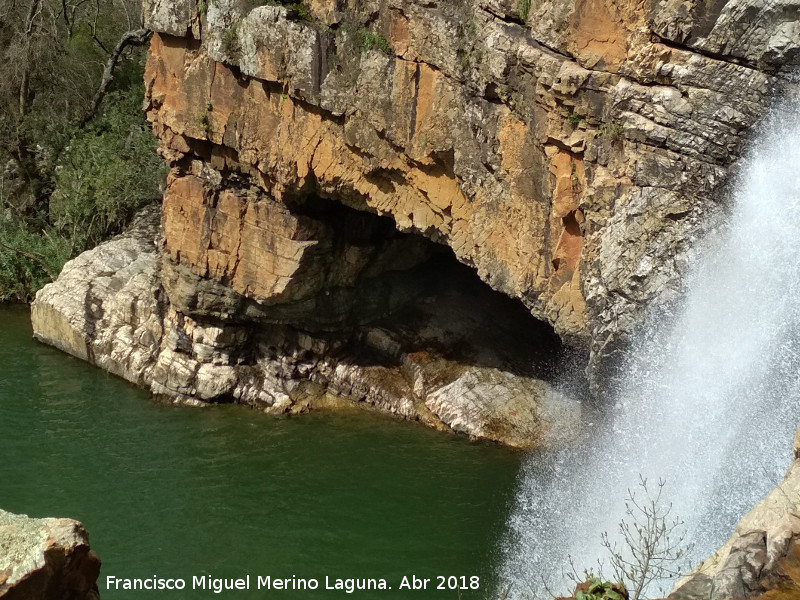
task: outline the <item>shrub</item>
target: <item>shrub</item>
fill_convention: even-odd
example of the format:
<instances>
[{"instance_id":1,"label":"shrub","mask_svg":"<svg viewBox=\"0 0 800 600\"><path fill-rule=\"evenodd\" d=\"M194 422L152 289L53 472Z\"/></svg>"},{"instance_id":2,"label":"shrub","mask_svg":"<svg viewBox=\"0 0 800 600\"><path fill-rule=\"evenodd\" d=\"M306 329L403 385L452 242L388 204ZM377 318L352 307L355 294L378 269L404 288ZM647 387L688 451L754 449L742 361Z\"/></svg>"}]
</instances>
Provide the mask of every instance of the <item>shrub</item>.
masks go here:
<instances>
[{"instance_id":1,"label":"shrub","mask_svg":"<svg viewBox=\"0 0 800 600\"><path fill-rule=\"evenodd\" d=\"M568 124L571 129L575 129L585 120L585 116L577 114L570 109L567 109L564 113Z\"/></svg>"},{"instance_id":2,"label":"shrub","mask_svg":"<svg viewBox=\"0 0 800 600\"><path fill-rule=\"evenodd\" d=\"M624 139L624 129L622 125L617 123L609 123L603 124L600 128L600 133L601 135L610 139L613 141L618 141Z\"/></svg>"},{"instance_id":3,"label":"shrub","mask_svg":"<svg viewBox=\"0 0 800 600\"><path fill-rule=\"evenodd\" d=\"M363 50L368 52L374 49L378 49L386 54L390 55L394 54L394 50L384 36L366 29L359 29L358 34Z\"/></svg>"},{"instance_id":4,"label":"shrub","mask_svg":"<svg viewBox=\"0 0 800 600\"><path fill-rule=\"evenodd\" d=\"M240 51L238 39L238 24L234 23L223 32L221 41L223 52L229 56L237 54Z\"/></svg>"},{"instance_id":5,"label":"shrub","mask_svg":"<svg viewBox=\"0 0 800 600\"><path fill-rule=\"evenodd\" d=\"M54 192L50 200L49 215L56 233L70 242L73 254L80 252L119 232L137 210L160 197L158 186L163 177L165 170L164 164L155 153L155 140L138 106L144 90L141 85L131 93L110 95L104 111L91 125L77 133L64 153L56 172Z\"/></svg>"},{"instance_id":6,"label":"shrub","mask_svg":"<svg viewBox=\"0 0 800 600\"><path fill-rule=\"evenodd\" d=\"M531 5L531 0L518 0L518 14L521 21L525 22L527 19Z\"/></svg>"},{"instance_id":7,"label":"shrub","mask_svg":"<svg viewBox=\"0 0 800 600\"><path fill-rule=\"evenodd\" d=\"M627 600L627 593L624 587L620 584L614 584L607 581L602 581L599 577L590 576L587 581L578 586L575 595L575 600Z\"/></svg>"},{"instance_id":8,"label":"shrub","mask_svg":"<svg viewBox=\"0 0 800 600\"><path fill-rule=\"evenodd\" d=\"M71 256L71 243L52 230L35 233L29 232L22 224L10 221L0 221L0 301L17 301L26 302L31 300L36 291L55 278L65 263Z\"/></svg>"},{"instance_id":9,"label":"shrub","mask_svg":"<svg viewBox=\"0 0 800 600\"><path fill-rule=\"evenodd\" d=\"M67 259L121 230L137 208L159 196L158 184L164 174L163 162L155 155L155 141L142 114L144 47L147 36L138 37L126 27L138 27L140 2L71 3L69 14L64 14L64 4L55 0L28 3L6 3L0 28L7 36L7 66L0 81L0 300L25 300L57 274ZM127 47L116 63L108 63L108 49L127 39ZM107 64L114 70L110 88L100 82ZM21 93L23 75L27 84L27 94ZM102 98L98 105L93 98Z\"/></svg>"}]
</instances>

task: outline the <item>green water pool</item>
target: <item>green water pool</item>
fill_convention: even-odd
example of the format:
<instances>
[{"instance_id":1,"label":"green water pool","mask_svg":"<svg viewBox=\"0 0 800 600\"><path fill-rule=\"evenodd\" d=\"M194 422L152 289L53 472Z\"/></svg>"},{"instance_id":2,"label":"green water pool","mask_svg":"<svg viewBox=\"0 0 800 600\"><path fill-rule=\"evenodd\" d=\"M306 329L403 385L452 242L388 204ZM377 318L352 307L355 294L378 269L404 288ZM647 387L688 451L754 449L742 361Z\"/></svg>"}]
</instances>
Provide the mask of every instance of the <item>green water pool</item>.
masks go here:
<instances>
[{"instance_id":1,"label":"green water pool","mask_svg":"<svg viewBox=\"0 0 800 600\"><path fill-rule=\"evenodd\" d=\"M24 307L0 307L0 508L33 516L69 516L83 521L90 533L92 545L103 561L99 587L102 599L129 598L483 598L490 597L504 524L512 503L521 454L491 445L474 443L391 418L358 411L274 418L235 405L196 409L161 405L123 381L32 340L28 312ZM130 591L107 589L107 578L182 578L187 582L184 591ZM221 592L191 588L194 576L227 579L250 577L251 589ZM364 591L326 590L325 576L332 586L337 578L383 578L392 589ZM317 579L318 590L256 589L259 577ZM399 589L404 576L430 579L426 590ZM479 577L479 590L437 590L438 576L446 577L445 586L468 587Z\"/></svg>"}]
</instances>

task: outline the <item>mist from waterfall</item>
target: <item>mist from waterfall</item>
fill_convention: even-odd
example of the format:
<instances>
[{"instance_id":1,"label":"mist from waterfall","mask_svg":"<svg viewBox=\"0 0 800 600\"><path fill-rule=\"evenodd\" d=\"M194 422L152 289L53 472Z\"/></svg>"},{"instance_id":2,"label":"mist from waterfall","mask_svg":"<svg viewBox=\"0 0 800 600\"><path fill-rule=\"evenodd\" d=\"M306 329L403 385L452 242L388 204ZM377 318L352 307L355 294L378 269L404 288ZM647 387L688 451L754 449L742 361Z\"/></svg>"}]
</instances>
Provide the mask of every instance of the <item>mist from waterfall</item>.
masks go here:
<instances>
[{"instance_id":1,"label":"mist from waterfall","mask_svg":"<svg viewBox=\"0 0 800 600\"><path fill-rule=\"evenodd\" d=\"M579 447L528 455L522 475L506 542L501 580L511 591L507 598L550 598L542 582L556 593L570 593L573 586L563 577L571 558L578 570L598 571L598 559L608 562L608 553L601 545L601 532L616 536L629 489L636 489L640 474L652 481L665 479L664 497L673 504L672 513L685 521L692 566L708 556L731 535L736 522L779 482L791 460L792 436L800 418L800 102L776 110L763 128L736 181L733 203L724 231L716 242L709 242L688 281L686 296L671 316L654 318L629 351L614 398L604 399L605 414L585 424ZM668 591L674 582L667 581L648 591L650 596Z\"/></svg>"}]
</instances>

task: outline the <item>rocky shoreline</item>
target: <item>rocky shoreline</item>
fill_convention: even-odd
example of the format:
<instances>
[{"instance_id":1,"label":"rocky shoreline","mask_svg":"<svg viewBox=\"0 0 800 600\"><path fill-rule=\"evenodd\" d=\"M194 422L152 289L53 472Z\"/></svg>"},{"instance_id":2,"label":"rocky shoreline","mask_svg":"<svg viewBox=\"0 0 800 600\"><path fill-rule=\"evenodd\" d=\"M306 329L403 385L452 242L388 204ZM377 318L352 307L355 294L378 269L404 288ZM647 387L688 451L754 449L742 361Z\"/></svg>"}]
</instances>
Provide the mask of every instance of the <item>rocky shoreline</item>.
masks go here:
<instances>
[{"instance_id":1,"label":"rocky shoreline","mask_svg":"<svg viewBox=\"0 0 800 600\"><path fill-rule=\"evenodd\" d=\"M566 353L578 355L595 396L614 382L619 358L650 310L676 301L701 244L724 219L728 183L757 123L791 81L800 59L796 0L543 1L471 0L457 4L410 0L366 1L356 7L339 1L312 0L303 18L294 8L226 0L145 0L146 20L153 36L145 78L147 113L170 171L161 208L142 216L132 230L68 262L59 279L39 292L31 310L36 337L169 399L186 404L236 401L273 414L346 404L377 410L442 429L523 448L559 444L578 434L579 404L551 384ZM734 539L676 592L686 598L750 598L793 578L798 500L782 504L779 497L799 472L794 466L783 485L742 523Z\"/></svg>"},{"instance_id":2,"label":"rocky shoreline","mask_svg":"<svg viewBox=\"0 0 800 600\"><path fill-rule=\"evenodd\" d=\"M31 309L34 337L175 402L190 405L231 402L249 405L268 414L297 413L319 408L346 405L381 411L437 428L522 448L571 438L579 422L579 405L550 386L546 356L539 353L540 342L556 347L559 341L536 323L526 332L532 337L521 344L506 344L510 336L498 336L498 330L519 328L519 323L492 309L506 310L506 299L492 293L477 299L489 303L484 316L463 305L477 300L452 291L427 297L423 294L411 311L357 328L347 336L306 332L287 325L227 323L190 317L173 309L160 282L166 268L157 248L161 240L159 211L155 206L143 212L129 231L68 262L58 280L39 291ZM483 329L487 340L496 335L497 345L486 341L475 347L471 336Z\"/></svg>"}]
</instances>

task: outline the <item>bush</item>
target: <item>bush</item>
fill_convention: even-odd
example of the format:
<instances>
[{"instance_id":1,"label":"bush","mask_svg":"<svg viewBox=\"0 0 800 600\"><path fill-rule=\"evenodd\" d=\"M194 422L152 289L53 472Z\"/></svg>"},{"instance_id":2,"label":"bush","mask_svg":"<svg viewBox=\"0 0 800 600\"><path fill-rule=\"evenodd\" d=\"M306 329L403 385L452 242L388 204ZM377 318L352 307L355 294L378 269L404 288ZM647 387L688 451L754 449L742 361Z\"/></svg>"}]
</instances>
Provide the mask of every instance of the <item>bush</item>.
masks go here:
<instances>
[{"instance_id":1,"label":"bush","mask_svg":"<svg viewBox=\"0 0 800 600\"><path fill-rule=\"evenodd\" d=\"M55 188L50 201L49 216L56 233L69 242L73 255L95 245L120 231L138 209L159 198L158 186L164 175L164 164L155 153L155 141L139 108L143 91L141 84L125 94L117 93L109 95L104 111L87 129L77 132L64 152L56 171Z\"/></svg>"},{"instance_id":2,"label":"bush","mask_svg":"<svg viewBox=\"0 0 800 600\"><path fill-rule=\"evenodd\" d=\"M580 124L584 121L586 117L582 115L578 114L574 112L570 109L566 109L564 115L569 126L571 130L577 129Z\"/></svg>"},{"instance_id":3,"label":"bush","mask_svg":"<svg viewBox=\"0 0 800 600\"><path fill-rule=\"evenodd\" d=\"M372 32L366 29L360 29L358 33L363 50L368 52L373 49L377 49L389 55L394 54L394 50L384 36L379 33Z\"/></svg>"},{"instance_id":4,"label":"bush","mask_svg":"<svg viewBox=\"0 0 800 600\"><path fill-rule=\"evenodd\" d=\"M624 587L620 584L614 584L610 582L602 580L596 577L590 576L587 581L578 586L575 595L575 600L627 600L627 593Z\"/></svg>"},{"instance_id":5,"label":"bush","mask_svg":"<svg viewBox=\"0 0 800 600\"><path fill-rule=\"evenodd\" d=\"M0 51L4 58L0 80L0 300L28 300L38 288L57 275L66 259L118 232L140 206L157 198L164 167L154 152L155 142L142 113L144 50L147 35L136 34L142 17L140 0L102 0L66 4L53 0L5 3L0 24ZM109 49L124 41L125 49L115 62L109 64ZM114 71L110 88L102 79L106 65ZM95 98L103 98L98 107Z\"/></svg>"},{"instance_id":6,"label":"bush","mask_svg":"<svg viewBox=\"0 0 800 600\"><path fill-rule=\"evenodd\" d=\"M0 301L17 301L26 302L31 300L36 291L55 278L65 263L71 256L71 249L69 241L52 231L46 231L39 233L30 233L23 226L4 220L0 225Z\"/></svg>"},{"instance_id":7,"label":"bush","mask_svg":"<svg viewBox=\"0 0 800 600\"><path fill-rule=\"evenodd\" d=\"M610 139L613 141L621 141L624 137L624 129L622 125L617 123L605 123L600 128L600 133L601 135Z\"/></svg>"},{"instance_id":8,"label":"bush","mask_svg":"<svg viewBox=\"0 0 800 600\"><path fill-rule=\"evenodd\" d=\"M8 201L5 215L0 215L0 301L28 301L44 285L56 277L67 260L121 231L138 209L160 198L159 186L167 169L155 152L156 142L141 111L143 92L140 67L129 74L121 73L118 80L125 88L108 94L104 100L99 114L84 128L61 124L54 129L49 147L41 149L37 157L41 170L53 174L47 185L50 195L22 213Z\"/></svg>"},{"instance_id":9,"label":"bush","mask_svg":"<svg viewBox=\"0 0 800 600\"><path fill-rule=\"evenodd\" d=\"M234 23L223 32L221 41L223 52L230 57L232 57L240 52L238 37L238 24Z\"/></svg>"}]
</instances>

